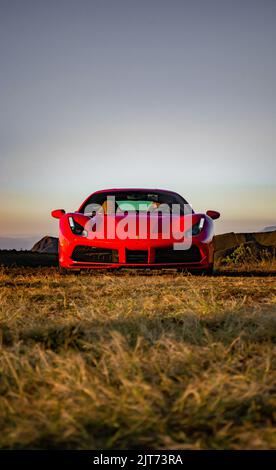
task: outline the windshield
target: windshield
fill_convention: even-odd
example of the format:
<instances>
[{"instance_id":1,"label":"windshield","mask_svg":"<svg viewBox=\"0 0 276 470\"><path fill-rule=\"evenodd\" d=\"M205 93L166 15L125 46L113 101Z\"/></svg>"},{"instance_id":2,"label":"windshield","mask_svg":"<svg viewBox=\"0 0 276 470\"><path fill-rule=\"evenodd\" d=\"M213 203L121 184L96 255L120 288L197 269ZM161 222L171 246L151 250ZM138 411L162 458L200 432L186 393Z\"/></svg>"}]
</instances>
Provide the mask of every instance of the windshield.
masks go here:
<instances>
[{"instance_id":1,"label":"windshield","mask_svg":"<svg viewBox=\"0 0 276 470\"><path fill-rule=\"evenodd\" d=\"M108 209L107 208L113 207L113 212L118 213L132 212L136 213L144 212L144 213L161 210L161 208L163 213L167 211L169 214L172 210L172 206L176 205L180 206L180 213L183 213L184 208L184 204L188 204L179 194L162 191L147 192L138 190L132 191L120 191L96 193L89 198L80 209L81 212L87 215L92 215L96 213L107 213ZM112 205L108 205L112 200Z\"/></svg>"}]
</instances>

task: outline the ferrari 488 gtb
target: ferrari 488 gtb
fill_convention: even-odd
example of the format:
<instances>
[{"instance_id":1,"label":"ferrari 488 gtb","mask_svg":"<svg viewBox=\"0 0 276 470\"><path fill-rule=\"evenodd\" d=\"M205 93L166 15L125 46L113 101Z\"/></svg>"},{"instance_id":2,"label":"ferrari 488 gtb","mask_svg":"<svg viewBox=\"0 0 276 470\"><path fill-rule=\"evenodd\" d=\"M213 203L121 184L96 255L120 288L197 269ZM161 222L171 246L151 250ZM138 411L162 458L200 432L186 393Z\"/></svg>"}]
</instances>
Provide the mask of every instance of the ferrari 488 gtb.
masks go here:
<instances>
[{"instance_id":1,"label":"ferrari 488 gtb","mask_svg":"<svg viewBox=\"0 0 276 470\"><path fill-rule=\"evenodd\" d=\"M215 211L209 211L205 213L196 213L183 197L172 191L156 189L111 189L98 191L89 196L80 207L78 211L67 213L60 209L52 212L52 216L60 220L59 237L59 264L61 271L97 268L140 267L169 268L177 268L183 270L211 273L213 268L214 251L213 244L213 219L217 219L221 215Z\"/></svg>"}]
</instances>

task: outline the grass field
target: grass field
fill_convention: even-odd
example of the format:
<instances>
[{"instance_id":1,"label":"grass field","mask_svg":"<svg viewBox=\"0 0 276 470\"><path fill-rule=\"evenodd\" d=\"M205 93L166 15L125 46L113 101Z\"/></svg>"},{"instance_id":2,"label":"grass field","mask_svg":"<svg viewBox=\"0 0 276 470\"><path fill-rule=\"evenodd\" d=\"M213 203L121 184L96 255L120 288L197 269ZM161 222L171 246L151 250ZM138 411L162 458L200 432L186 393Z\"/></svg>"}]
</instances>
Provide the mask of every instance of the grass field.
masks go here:
<instances>
[{"instance_id":1,"label":"grass field","mask_svg":"<svg viewBox=\"0 0 276 470\"><path fill-rule=\"evenodd\" d=\"M224 276L204 277L179 274L100 273L61 277L55 268L0 268L0 448L25 448L40 449L51 448L88 449L128 448L233 449L276 449L276 427L276 276Z\"/></svg>"}]
</instances>

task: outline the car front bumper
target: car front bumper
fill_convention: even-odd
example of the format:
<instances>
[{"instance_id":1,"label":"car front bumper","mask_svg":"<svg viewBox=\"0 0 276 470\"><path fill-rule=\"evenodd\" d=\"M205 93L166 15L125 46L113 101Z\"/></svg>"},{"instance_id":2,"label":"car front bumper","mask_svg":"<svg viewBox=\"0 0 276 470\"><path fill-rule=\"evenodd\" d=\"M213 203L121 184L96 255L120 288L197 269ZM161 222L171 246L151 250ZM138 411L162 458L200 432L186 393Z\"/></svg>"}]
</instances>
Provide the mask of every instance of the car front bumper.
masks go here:
<instances>
[{"instance_id":1,"label":"car front bumper","mask_svg":"<svg viewBox=\"0 0 276 470\"><path fill-rule=\"evenodd\" d=\"M126 240L122 241L106 240L91 240L79 237L74 237L69 240L61 236L59 250L59 263L61 267L68 269L92 269L143 268L153 268L157 269L168 268L179 268L196 271L210 268L213 264L213 256L214 252L212 240L203 240L198 237L194 237L191 247L187 250L174 250L173 245L171 240Z\"/></svg>"}]
</instances>

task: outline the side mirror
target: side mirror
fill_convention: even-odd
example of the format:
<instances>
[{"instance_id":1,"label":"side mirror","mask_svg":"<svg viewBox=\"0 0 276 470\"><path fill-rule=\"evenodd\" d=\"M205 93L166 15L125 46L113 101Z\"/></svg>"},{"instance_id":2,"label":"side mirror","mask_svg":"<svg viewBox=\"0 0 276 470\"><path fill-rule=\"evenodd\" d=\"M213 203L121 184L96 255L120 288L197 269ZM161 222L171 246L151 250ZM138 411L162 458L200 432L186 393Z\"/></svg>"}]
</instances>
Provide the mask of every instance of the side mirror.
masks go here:
<instances>
[{"instance_id":1,"label":"side mirror","mask_svg":"<svg viewBox=\"0 0 276 470\"><path fill-rule=\"evenodd\" d=\"M208 217L209 216L211 219L215 220L219 218L220 217L220 213L216 211L212 210L208 210L206 213Z\"/></svg>"},{"instance_id":2,"label":"side mirror","mask_svg":"<svg viewBox=\"0 0 276 470\"><path fill-rule=\"evenodd\" d=\"M51 212L51 216L55 218L59 219L65 214L65 210L61 209L56 209L58 210L54 210Z\"/></svg>"}]
</instances>

